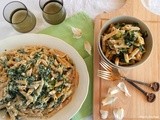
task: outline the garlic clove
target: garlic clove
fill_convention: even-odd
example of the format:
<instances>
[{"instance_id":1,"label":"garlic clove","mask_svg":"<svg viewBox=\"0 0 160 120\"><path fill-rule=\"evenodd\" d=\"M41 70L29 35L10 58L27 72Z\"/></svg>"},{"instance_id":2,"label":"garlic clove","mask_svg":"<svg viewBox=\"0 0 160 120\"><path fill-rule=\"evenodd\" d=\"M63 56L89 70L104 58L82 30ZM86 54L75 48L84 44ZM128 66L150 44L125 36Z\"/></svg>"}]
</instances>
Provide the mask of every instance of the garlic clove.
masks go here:
<instances>
[{"instance_id":1,"label":"garlic clove","mask_svg":"<svg viewBox=\"0 0 160 120\"><path fill-rule=\"evenodd\" d=\"M125 84L123 83L125 82L121 82L116 86L119 87L120 90L124 92L126 96L131 96Z\"/></svg>"},{"instance_id":2,"label":"garlic clove","mask_svg":"<svg viewBox=\"0 0 160 120\"><path fill-rule=\"evenodd\" d=\"M100 110L101 118L102 119L107 119L108 115L108 111L102 110Z\"/></svg>"},{"instance_id":3,"label":"garlic clove","mask_svg":"<svg viewBox=\"0 0 160 120\"><path fill-rule=\"evenodd\" d=\"M71 29L73 33L73 38L74 38L78 39L82 37L82 30L78 28L72 27L71 25Z\"/></svg>"},{"instance_id":4,"label":"garlic clove","mask_svg":"<svg viewBox=\"0 0 160 120\"><path fill-rule=\"evenodd\" d=\"M124 109L122 108L117 108L119 109L114 109L113 112L113 114L115 118L115 120L122 120L124 117Z\"/></svg>"},{"instance_id":5,"label":"garlic clove","mask_svg":"<svg viewBox=\"0 0 160 120\"><path fill-rule=\"evenodd\" d=\"M116 101L118 97L112 96L107 96L107 97L103 99L101 103L102 103L103 106L112 104Z\"/></svg>"},{"instance_id":6,"label":"garlic clove","mask_svg":"<svg viewBox=\"0 0 160 120\"><path fill-rule=\"evenodd\" d=\"M88 54L91 55L91 51L92 49L91 44L87 41L84 42L84 47Z\"/></svg>"},{"instance_id":7,"label":"garlic clove","mask_svg":"<svg viewBox=\"0 0 160 120\"><path fill-rule=\"evenodd\" d=\"M109 88L108 91L109 94L112 95L116 94L121 91L120 90L118 87L112 87L114 88Z\"/></svg>"}]
</instances>

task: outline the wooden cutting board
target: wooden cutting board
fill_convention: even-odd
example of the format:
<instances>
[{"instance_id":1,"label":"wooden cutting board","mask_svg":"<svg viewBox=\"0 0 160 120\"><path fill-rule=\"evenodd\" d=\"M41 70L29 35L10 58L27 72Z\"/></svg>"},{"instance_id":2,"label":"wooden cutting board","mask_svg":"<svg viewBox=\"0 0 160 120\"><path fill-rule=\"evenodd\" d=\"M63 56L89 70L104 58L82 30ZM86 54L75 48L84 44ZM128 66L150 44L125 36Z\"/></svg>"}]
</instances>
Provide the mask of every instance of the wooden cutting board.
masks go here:
<instances>
[{"instance_id":1,"label":"wooden cutting board","mask_svg":"<svg viewBox=\"0 0 160 120\"><path fill-rule=\"evenodd\" d=\"M125 119L123 120L131 120L129 119L136 120L152 120L157 119L155 120L160 120L160 92L156 92L156 98L155 102L151 103L148 103L143 94L129 84L125 82L129 91L131 95L131 97L127 97L121 92L115 95L119 98L116 102L111 105L106 106L102 106L101 103L102 99L107 95L108 88L116 86L120 81L106 81L97 77L97 70L101 68L99 64L100 60L100 57L97 50L97 45L98 35L101 28L106 21L116 16L125 15L127 15L135 17L144 21L150 29L153 37L154 47L153 45L153 50L150 56L145 63L133 69L127 71L123 71L125 72L125 76L131 79L133 79L143 81L150 83L150 82L159 81L160 83L160 28L160 16L158 16L150 12L142 5L141 0L127 0L124 6L119 9L109 13L103 13L97 16L95 20L94 33L94 38L95 36L94 43L94 78L93 99L93 119L96 120L100 120L100 112L99 112L101 109L109 111L109 115L108 118L112 120L113 120L113 109L122 107L125 111ZM141 86L143 89L149 92L153 92L151 90L143 86Z\"/></svg>"}]
</instances>

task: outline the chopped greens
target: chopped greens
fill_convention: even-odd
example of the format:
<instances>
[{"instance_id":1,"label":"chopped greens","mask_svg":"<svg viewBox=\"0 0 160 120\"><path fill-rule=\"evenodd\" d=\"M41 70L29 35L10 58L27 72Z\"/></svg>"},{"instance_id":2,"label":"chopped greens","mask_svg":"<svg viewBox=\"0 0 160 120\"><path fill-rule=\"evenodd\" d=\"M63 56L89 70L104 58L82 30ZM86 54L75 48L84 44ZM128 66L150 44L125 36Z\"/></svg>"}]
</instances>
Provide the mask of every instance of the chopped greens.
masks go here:
<instances>
[{"instance_id":1,"label":"chopped greens","mask_svg":"<svg viewBox=\"0 0 160 120\"><path fill-rule=\"evenodd\" d=\"M140 27L139 28L139 23L118 23L114 24L110 24L110 25L107 29L103 35L101 39L102 40L101 43L102 50L104 54L109 60L117 65L119 65L123 66L135 64L135 63L140 61L142 58L142 57L146 50L145 47L145 39L148 35L147 31L142 31Z\"/></svg>"},{"instance_id":2,"label":"chopped greens","mask_svg":"<svg viewBox=\"0 0 160 120\"><path fill-rule=\"evenodd\" d=\"M25 50L22 48L23 49L18 49L17 52L22 54L26 54Z\"/></svg>"},{"instance_id":3,"label":"chopped greens","mask_svg":"<svg viewBox=\"0 0 160 120\"><path fill-rule=\"evenodd\" d=\"M32 82L36 81L36 80L35 76L27 76L26 78L27 80L29 85L33 83Z\"/></svg>"},{"instance_id":4,"label":"chopped greens","mask_svg":"<svg viewBox=\"0 0 160 120\"><path fill-rule=\"evenodd\" d=\"M144 38L148 37L148 35L147 31L143 31L145 32L142 32L142 37Z\"/></svg>"},{"instance_id":5,"label":"chopped greens","mask_svg":"<svg viewBox=\"0 0 160 120\"><path fill-rule=\"evenodd\" d=\"M124 40L126 45L131 46L133 45L137 38L134 33L134 31L126 31L124 35Z\"/></svg>"},{"instance_id":6,"label":"chopped greens","mask_svg":"<svg viewBox=\"0 0 160 120\"><path fill-rule=\"evenodd\" d=\"M6 109L8 113L12 110L13 115L11 119L19 120L23 115L28 116L34 116L27 112L27 110L31 110L35 114L40 111L43 117L48 114L44 114L43 111L52 109L55 110L59 107L61 107L61 104L69 97L72 95L68 95L68 92L72 93L75 88L72 87L72 79L78 80L71 71L75 70L75 67L72 61L66 54L60 51L41 46L26 46L28 47L21 48L14 50L4 52L0 57L0 69L1 73L0 77L5 75L7 83L2 89L4 92L3 98L0 101L0 107L4 104L6 105ZM65 55L60 56L61 54L65 54Z\"/></svg>"},{"instance_id":7,"label":"chopped greens","mask_svg":"<svg viewBox=\"0 0 160 120\"><path fill-rule=\"evenodd\" d=\"M127 24L123 23L117 23L116 25L115 23L115 28L119 29L120 28L125 26Z\"/></svg>"},{"instance_id":8,"label":"chopped greens","mask_svg":"<svg viewBox=\"0 0 160 120\"><path fill-rule=\"evenodd\" d=\"M38 53L35 53L33 59L37 60L41 57L41 53L40 52L36 52Z\"/></svg>"}]
</instances>

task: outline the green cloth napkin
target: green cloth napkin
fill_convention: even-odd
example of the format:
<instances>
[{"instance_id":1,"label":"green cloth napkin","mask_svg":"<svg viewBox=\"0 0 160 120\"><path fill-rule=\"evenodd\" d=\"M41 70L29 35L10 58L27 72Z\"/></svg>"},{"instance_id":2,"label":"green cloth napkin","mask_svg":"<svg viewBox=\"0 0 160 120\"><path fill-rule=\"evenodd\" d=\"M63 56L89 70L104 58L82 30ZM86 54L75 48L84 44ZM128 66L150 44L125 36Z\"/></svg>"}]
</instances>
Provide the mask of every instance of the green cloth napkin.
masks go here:
<instances>
[{"instance_id":1,"label":"green cloth napkin","mask_svg":"<svg viewBox=\"0 0 160 120\"><path fill-rule=\"evenodd\" d=\"M93 80L93 39L94 41L93 34L93 22L91 18L86 14L83 12L79 12L81 13L78 13L69 18L68 18L62 23L58 25L52 25L52 26L41 31L39 33L50 35L61 39L63 40L72 46L77 50L84 60L87 66L89 73L90 77L90 81L89 90L87 97L84 103L79 111L72 119L73 120L80 120L87 116L91 115L92 111L92 102ZM82 30L82 37L79 39L75 39L71 30L71 26ZM89 41L92 47L92 55L90 55L85 51L84 46L84 41Z\"/></svg>"}]
</instances>

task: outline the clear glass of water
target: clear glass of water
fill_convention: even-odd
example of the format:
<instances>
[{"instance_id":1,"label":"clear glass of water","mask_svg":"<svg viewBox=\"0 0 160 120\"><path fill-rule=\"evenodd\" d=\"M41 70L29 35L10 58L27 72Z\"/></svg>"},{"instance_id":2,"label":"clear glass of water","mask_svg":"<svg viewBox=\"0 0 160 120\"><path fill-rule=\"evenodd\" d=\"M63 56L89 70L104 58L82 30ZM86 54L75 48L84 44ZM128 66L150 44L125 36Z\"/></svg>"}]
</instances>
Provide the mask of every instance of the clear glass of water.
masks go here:
<instances>
[{"instance_id":1,"label":"clear glass of water","mask_svg":"<svg viewBox=\"0 0 160 120\"><path fill-rule=\"evenodd\" d=\"M33 13L31 13L23 3L19 1L13 1L9 3L4 7L3 12L3 16L6 21L11 24L16 31L23 33L29 32L30 31L35 27L36 23L36 19Z\"/></svg>"},{"instance_id":2,"label":"clear glass of water","mask_svg":"<svg viewBox=\"0 0 160 120\"><path fill-rule=\"evenodd\" d=\"M66 16L66 11L63 5L63 0L39 0L39 5L42 10L43 17L47 23L55 25L61 23L65 20Z\"/></svg>"}]
</instances>

